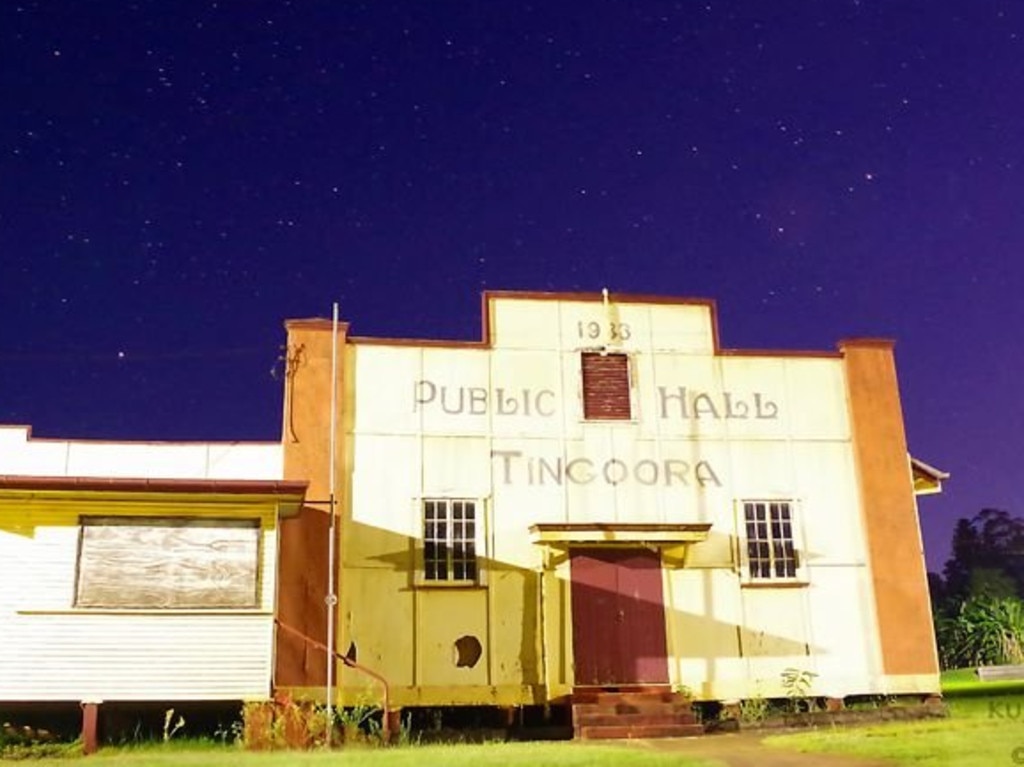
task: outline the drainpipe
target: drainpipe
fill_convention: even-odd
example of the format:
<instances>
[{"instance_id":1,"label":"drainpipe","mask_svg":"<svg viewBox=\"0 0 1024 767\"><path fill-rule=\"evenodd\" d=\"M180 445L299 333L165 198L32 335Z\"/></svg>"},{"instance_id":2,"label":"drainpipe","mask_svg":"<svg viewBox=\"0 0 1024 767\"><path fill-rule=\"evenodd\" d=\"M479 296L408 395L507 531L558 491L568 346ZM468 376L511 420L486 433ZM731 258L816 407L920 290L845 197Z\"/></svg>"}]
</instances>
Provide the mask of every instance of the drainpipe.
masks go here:
<instances>
[{"instance_id":1,"label":"drainpipe","mask_svg":"<svg viewBox=\"0 0 1024 767\"><path fill-rule=\"evenodd\" d=\"M544 702L545 720L547 719L550 709L550 687L548 681L548 646L546 632L546 596L545 582L547 578L547 560L549 552L546 545L541 553L541 567L539 572L537 601L538 605L538 625L540 633L539 641L540 657L539 661L540 685L544 692Z\"/></svg>"}]
</instances>

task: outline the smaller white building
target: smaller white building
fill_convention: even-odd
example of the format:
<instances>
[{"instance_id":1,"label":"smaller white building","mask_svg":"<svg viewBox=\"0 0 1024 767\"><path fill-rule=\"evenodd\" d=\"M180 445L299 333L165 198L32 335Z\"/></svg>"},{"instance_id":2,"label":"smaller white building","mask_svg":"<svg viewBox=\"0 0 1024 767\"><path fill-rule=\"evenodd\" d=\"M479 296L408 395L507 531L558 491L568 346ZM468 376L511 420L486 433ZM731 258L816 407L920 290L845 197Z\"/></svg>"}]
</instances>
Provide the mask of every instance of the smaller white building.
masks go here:
<instances>
[{"instance_id":1,"label":"smaller white building","mask_svg":"<svg viewBox=\"0 0 1024 767\"><path fill-rule=\"evenodd\" d=\"M0 647L0 703L54 702L202 701L264 699L271 694L279 519L296 513L304 496L305 482L283 482L281 444L116 442L33 439L26 426L0 426Z\"/></svg>"}]
</instances>

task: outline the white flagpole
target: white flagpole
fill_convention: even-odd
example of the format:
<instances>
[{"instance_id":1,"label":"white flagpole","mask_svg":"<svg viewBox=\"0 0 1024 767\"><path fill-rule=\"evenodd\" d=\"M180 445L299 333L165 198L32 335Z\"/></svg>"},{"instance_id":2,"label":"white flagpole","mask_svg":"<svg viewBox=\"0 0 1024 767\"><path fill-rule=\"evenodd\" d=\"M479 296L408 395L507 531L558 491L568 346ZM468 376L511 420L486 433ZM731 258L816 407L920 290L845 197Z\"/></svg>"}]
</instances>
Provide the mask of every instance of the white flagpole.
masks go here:
<instances>
[{"instance_id":1,"label":"white flagpole","mask_svg":"<svg viewBox=\"0 0 1024 767\"><path fill-rule=\"evenodd\" d=\"M337 339L339 312L339 306L336 301L333 305L332 318L331 377L329 455L329 504L328 585L326 601L327 615L327 673L326 677L327 719L326 746L330 748L333 734L334 716L333 694L334 690L335 662L334 654L335 640L335 608L337 601L334 576L336 552L336 511L335 460L337 421Z\"/></svg>"}]
</instances>

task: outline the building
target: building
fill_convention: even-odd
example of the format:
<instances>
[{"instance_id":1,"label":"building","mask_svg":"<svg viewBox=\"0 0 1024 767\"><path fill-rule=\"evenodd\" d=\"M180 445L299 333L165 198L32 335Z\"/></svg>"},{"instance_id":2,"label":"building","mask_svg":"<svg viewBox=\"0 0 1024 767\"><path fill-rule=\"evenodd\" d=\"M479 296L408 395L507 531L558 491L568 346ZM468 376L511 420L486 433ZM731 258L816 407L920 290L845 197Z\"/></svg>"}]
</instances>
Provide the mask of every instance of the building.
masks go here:
<instances>
[{"instance_id":1,"label":"building","mask_svg":"<svg viewBox=\"0 0 1024 767\"><path fill-rule=\"evenodd\" d=\"M265 699L271 695L279 520L298 513L306 483L281 481L282 452L280 444L123 443L32 439L28 427L0 427L0 647L0 706L59 704L85 708L85 745L94 748L100 704Z\"/></svg>"},{"instance_id":2,"label":"building","mask_svg":"<svg viewBox=\"0 0 1024 767\"><path fill-rule=\"evenodd\" d=\"M915 495L939 490L946 475L908 456L891 341L868 339L842 341L835 352L736 351L720 347L713 302L658 297L491 292L484 295L482 340L468 343L351 337L347 325L324 320L289 320L283 443L284 478L309 484L311 504L281 529L280 617L292 632L279 635L275 684L294 693L322 697L327 675L324 653L298 634L323 643L329 634L325 600L337 593L333 641L338 651L388 680L392 706L558 704L583 688L684 687L701 700L785 696L784 671L808 672L811 695L938 694L938 666ZM337 701L352 704L367 695L367 678L336 662ZM328 550L331 500L337 511L336 553ZM331 396L337 404L332 441Z\"/></svg>"},{"instance_id":3,"label":"building","mask_svg":"<svg viewBox=\"0 0 1024 767\"><path fill-rule=\"evenodd\" d=\"M492 292L484 295L482 340L474 342L356 338L344 324L321 319L288 321L282 443L126 443L32 439L27 427L0 428L0 705L82 704L86 743L95 743L99 710L123 704L263 700L278 692L349 705L377 701L384 684L390 710L415 706L551 706L609 689L683 690L703 701L785 696L787 671L806 674L812 696L936 695L940 684L915 496L939 491L947 475L908 455L891 342L859 339L822 352L739 351L720 348L713 302L637 296Z\"/></svg>"}]
</instances>

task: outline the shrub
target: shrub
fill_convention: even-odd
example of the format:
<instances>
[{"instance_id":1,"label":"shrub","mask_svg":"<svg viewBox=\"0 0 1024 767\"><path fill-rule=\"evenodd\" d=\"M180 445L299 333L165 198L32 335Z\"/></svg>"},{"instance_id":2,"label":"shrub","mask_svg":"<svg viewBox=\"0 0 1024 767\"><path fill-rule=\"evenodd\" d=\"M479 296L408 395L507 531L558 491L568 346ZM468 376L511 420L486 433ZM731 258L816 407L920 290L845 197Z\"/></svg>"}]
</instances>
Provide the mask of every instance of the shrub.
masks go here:
<instances>
[{"instance_id":1,"label":"shrub","mask_svg":"<svg viewBox=\"0 0 1024 767\"><path fill-rule=\"evenodd\" d=\"M69 757L82 755L81 743L77 741L71 743L59 742L51 733L44 729L38 729L26 726L19 727L9 722L4 722L0 727L0 760L13 760Z\"/></svg>"},{"instance_id":2,"label":"shrub","mask_svg":"<svg viewBox=\"0 0 1024 767\"><path fill-rule=\"evenodd\" d=\"M948 668L1024 663L1024 605L1018 598L978 596L965 601L954 616L941 617L937 620L936 631L942 666Z\"/></svg>"},{"instance_id":3,"label":"shrub","mask_svg":"<svg viewBox=\"0 0 1024 767\"><path fill-rule=\"evenodd\" d=\"M329 714L326 706L308 701L296 701L288 696L280 696L272 701L249 702L243 708L242 745L249 750L306 749L322 747L328 743ZM336 708L334 712L331 744L383 743L379 716L379 706L361 705L350 708Z\"/></svg>"}]
</instances>

